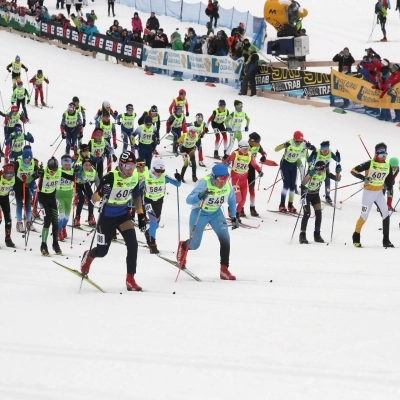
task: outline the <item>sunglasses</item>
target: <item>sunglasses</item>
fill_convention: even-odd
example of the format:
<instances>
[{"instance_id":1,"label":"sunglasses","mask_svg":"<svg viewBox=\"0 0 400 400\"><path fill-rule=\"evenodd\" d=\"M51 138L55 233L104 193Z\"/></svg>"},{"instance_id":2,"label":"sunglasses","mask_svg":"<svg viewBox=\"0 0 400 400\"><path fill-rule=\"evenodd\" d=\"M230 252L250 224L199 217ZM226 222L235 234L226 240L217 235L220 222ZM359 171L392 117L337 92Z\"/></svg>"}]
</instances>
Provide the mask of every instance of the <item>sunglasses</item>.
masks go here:
<instances>
[{"instance_id":1,"label":"sunglasses","mask_svg":"<svg viewBox=\"0 0 400 400\"><path fill-rule=\"evenodd\" d=\"M129 164L123 164L122 167L124 170L134 170L136 168L136 164L131 163Z\"/></svg>"},{"instance_id":2,"label":"sunglasses","mask_svg":"<svg viewBox=\"0 0 400 400\"><path fill-rule=\"evenodd\" d=\"M16 175L13 173L5 173L5 175L4 173L5 177L10 178L14 177Z\"/></svg>"},{"instance_id":3,"label":"sunglasses","mask_svg":"<svg viewBox=\"0 0 400 400\"><path fill-rule=\"evenodd\" d=\"M163 174L165 171L164 169L154 169L154 172L157 173Z\"/></svg>"},{"instance_id":4,"label":"sunglasses","mask_svg":"<svg viewBox=\"0 0 400 400\"><path fill-rule=\"evenodd\" d=\"M237 105L236 108L241 108L239 109L243 108L243 105Z\"/></svg>"},{"instance_id":5,"label":"sunglasses","mask_svg":"<svg viewBox=\"0 0 400 400\"><path fill-rule=\"evenodd\" d=\"M226 108L226 105L221 105L218 107L222 108Z\"/></svg>"},{"instance_id":6,"label":"sunglasses","mask_svg":"<svg viewBox=\"0 0 400 400\"><path fill-rule=\"evenodd\" d=\"M380 158L387 158L388 154L386 153L380 153L382 154L378 154L376 155Z\"/></svg>"},{"instance_id":7,"label":"sunglasses","mask_svg":"<svg viewBox=\"0 0 400 400\"><path fill-rule=\"evenodd\" d=\"M138 162L137 165L137 167L144 167L145 165L145 163L143 162Z\"/></svg>"},{"instance_id":8,"label":"sunglasses","mask_svg":"<svg viewBox=\"0 0 400 400\"><path fill-rule=\"evenodd\" d=\"M225 176L216 176L213 178L219 182L226 182L229 178L230 177L229 174Z\"/></svg>"}]
</instances>

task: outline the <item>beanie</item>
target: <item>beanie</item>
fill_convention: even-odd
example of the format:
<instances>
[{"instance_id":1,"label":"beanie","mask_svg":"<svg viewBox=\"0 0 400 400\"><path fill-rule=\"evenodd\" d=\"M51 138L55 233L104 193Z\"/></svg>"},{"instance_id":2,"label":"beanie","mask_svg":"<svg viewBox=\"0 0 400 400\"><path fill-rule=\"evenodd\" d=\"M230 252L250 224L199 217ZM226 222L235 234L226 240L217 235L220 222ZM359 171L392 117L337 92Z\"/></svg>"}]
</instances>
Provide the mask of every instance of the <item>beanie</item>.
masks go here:
<instances>
[{"instance_id":1,"label":"beanie","mask_svg":"<svg viewBox=\"0 0 400 400\"><path fill-rule=\"evenodd\" d=\"M378 143L375 147L375 153L378 154L383 154L387 153L387 147L385 143L381 142L382 143Z\"/></svg>"},{"instance_id":2,"label":"beanie","mask_svg":"<svg viewBox=\"0 0 400 400\"><path fill-rule=\"evenodd\" d=\"M146 116L144 119L144 124L152 124L152 122L153 122L151 117L150 116Z\"/></svg>"},{"instance_id":3,"label":"beanie","mask_svg":"<svg viewBox=\"0 0 400 400\"><path fill-rule=\"evenodd\" d=\"M31 159L33 158L33 154L31 150L32 149L27 148L23 150L22 154L22 158L23 160L27 159Z\"/></svg>"},{"instance_id":4,"label":"beanie","mask_svg":"<svg viewBox=\"0 0 400 400\"><path fill-rule=\"evenodd\" d=\"M229 171L226 165L222 164L216 164L212 169L212 173L214 177L223 176L227 176L229 173Z\"/></svg>"}]
</instances>

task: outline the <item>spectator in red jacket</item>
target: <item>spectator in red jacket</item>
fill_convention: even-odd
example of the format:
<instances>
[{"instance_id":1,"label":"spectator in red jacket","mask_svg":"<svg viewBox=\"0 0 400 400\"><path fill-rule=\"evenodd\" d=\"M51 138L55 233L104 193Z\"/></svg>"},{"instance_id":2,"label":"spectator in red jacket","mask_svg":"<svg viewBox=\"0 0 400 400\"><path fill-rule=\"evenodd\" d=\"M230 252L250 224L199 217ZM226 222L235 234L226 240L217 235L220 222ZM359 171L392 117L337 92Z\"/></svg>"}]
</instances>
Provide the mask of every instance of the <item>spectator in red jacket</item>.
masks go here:
<instances>
[{"instance_id":1,"label":"spectator in red jacket","mask_svg":"<svg viewBox=\"0 0 400 400\"><path fill-rule=\"evenodd\" d=\"M380 87L382 91L381 98L395 85L400 82L400 65L398 64L393 64L391 68L391 74L389 78L383 81L380 85ZM400 110L396 109L395 112L395 118L392 122L400 122ZM388 95L390 96L391 94L389 91Z\"/></svg>"},{"instance_id":2,"label":"spectator in red jacket","mask_svg":"<svg viewBox=\"0 0 400 400\"><path fill-rule=\"evenodd\" d=\"M143 30L142 22L137 12L135 12L134 15L135 16L131 19L132 29L133 32L138 31L140 32L140 37Z\"/></svg>"}]
</instances>

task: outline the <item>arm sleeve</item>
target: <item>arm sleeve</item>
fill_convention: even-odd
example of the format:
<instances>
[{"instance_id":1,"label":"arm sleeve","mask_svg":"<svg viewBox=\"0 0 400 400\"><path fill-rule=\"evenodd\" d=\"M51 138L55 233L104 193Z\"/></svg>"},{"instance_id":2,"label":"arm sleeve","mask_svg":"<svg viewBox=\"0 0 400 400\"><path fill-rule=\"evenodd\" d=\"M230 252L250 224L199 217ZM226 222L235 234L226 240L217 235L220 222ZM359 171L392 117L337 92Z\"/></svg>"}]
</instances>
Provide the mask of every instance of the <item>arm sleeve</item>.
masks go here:
<instances>
[{"instance_id":1,"label":"arm sleeve","mask_svg":"<svg viewBox=\"0 0 400 400\"><path fill-rule=\"evenodd\" d=\"M254 157L252 157L250 163L250 164L257 172L261 172L261 168L260 167L257 163Z\"/></svg>"},{"instance_id":2,"label":"arm sleeve","mask_svg":"<svg viewBox=\"0 0 400 400\"><path fill-rule=\"evenodd\" d=\"M173 110L175 106L176 105L175 100L173 100L169 107L169 112L172 116Z\"/></svg>"},{"instance_id":3,"label":"arm sleeve","mask_svg":"<svg viewBox=\"0 0 400 400\"><path fill-rule=\"evenodd\" d=\"M282 151L280 150L285 149L287 144L290 144L288 143L284 143L279 145L275 148L275 152Z\"/></svg>"},{"instance_id":4,"label":"arm sleeve","mask_svg":"<svg viewBox=\"0 0 400 400\"><path fill-rule=\"evenodd\" d=\"M188 101L186 101L185 106L186 112L189 113L189 106Z\"/></svg>"},{"instance_id":5,"label":"arm sleeve","mask_svg":"<svg viewBox=\"0 0 400 400\"><path fill-rule=\"evenodd\" d=\"M175 187L179 187L181 186L181 182L174 179L166 175L166 183L169 183L175 186Z\"/></svg>"},{"instance_id":6,"label":"arm sleeve","mask_svg":"<svg viewBox=\"0 0 400 400\"><path fill-rule=\"evenodd\" d=\"M228 205L230 210L235 210L236 204L236 199L235 192L231 184L231 183L228 184L231 186L231 190L228 197ZM234 216L236 215L234 214L233 214Z\"/></svg>"},{"instance_id":7,"label":"arm sleeve","mask_svg":"<svg viewBox=\"0 0 400 400\"><path fill-rule=\"evenodd\" d=\"M364 180L365 175L364 175L360 173L369 170L370 166L370 161L367 161L367 162L360 164L355 167L351 170L351 174L361 180Z\"/></svg>"},{"instance_id":8,"label":"arm sleeve","mask_svg":"<svg viewBox=\"0 0 400 400\"><path fill-rule=\"evenodd\" d=\"M198 196L201 192L203 192L207 189L207 185L206 181L202 180L200 180L197 185L187 197L186 199L186 203L190 205L200 205L201 201ZM235 205L233 209L235 209L236 205Z\"/></svg>"},{"instance_id":9,"label":"arm sleeve","mask_svg":"<svg viewBox=\"0 0 400 400\"><path fill-rule=\"evenodd\" d=\"M209 118L207 122L207 126L209 126L209 125L214 119L216 115L216 111L214 110L212 114Z\"/></svg>"},{"instance_id":10,"label":"arm sleeve","mask_svg":"<svg viewBox=\"0 0 400 400\"><path fill-rule=\"evenodd\" d=\"M227 159L223 160L222 159L222 164L226 164L231 163L232 165L236 157L236 153L234 152L232 152Z\"/></svg>"},{"instance_id":11,"label":"arm sleeve","mask_svg":"<svg viewBox=\"0 0 400 400\"><path fill-rule=\"evenodd\" d=\"M250 119L247 114L246 112L245 117L245 118L247 122L246 127L248 127L250 123Z\"/></svg>"},{"instance_id":12,"label":"arm sleeve","mask_svg":"<svg viewBox=\"0 0 400 400\"><path fill-rule=\"evenodd\" d=\"M307 159L307 163L314 163L314 162L316 159L317 155L316 151L313 151L309 157ZM332 155L333 157L333 152Z\"/></svg>"},{"instance_id":13,"label":"arm sleeve","mask_svg":"<svg viewBox=\"0 0 400 400\"><path fill-rule=\"evenodd\" d=\"M390 192L393 188L393 181L394 181L392 169L390 167L389 172L389 173L385 180L385 185L386 187Z\"/></svg>"}]
</instances>

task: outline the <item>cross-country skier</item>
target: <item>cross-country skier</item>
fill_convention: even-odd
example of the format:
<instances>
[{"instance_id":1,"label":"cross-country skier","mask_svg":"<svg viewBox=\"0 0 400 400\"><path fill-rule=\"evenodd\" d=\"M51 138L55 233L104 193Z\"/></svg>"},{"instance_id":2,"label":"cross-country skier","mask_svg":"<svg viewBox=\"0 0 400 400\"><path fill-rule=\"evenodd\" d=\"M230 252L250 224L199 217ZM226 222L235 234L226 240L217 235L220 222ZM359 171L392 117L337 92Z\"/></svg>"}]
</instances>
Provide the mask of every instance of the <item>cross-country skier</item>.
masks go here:
<instances>
[{"instance_id":1,"label":"cross-country skier","mask_svg":"<svg viewBox=\"0 0 400 400\"><path fill-rule=\"evenodd\" d=\"M225 154L227 149L228 143L226 128L224 123L228 117L229 113L228 109L226 109L226 104L225 100L219 100L218 104L218 108L215 109L212 114L208 119L207 124L207 128L209 128L210 121L212 128L216 131L215 135L214 154L214 158L219 159L220 157L218 153L220 145L220 134L222 135L224 154Z\"/></svg>"},{"instance_id":2,"label":"cross-country skier","mask_svg":"<svg viewBox=\"0 0 400 400\"><path fill-rule=\"evenodd\" d=\"M121 131L123 143L123 152L127 150L129 144L133 153L134 151L134 140L132 137L134 130L134 121L136 117L136 113L134 112L134 108L132 104L126 104L126 112L117 116L117 124L121 126Z\"/></svg>"},{"instance_id":3,"label":"cross-country skier","mask_svg":"<svg viewBox=\"0 0 400 400\"><path fill-rule=\"evenodd\" d=\"M392 157L389 161L393 176L393 185L392 190L387 190L387 202L388 210L390 211L394 211L392 203L393 197L393 189L395 182L395 180L399 172L399 159L395 157Z\"/></svg>"},{"instance_id":4,"label":"cross-country skier","mask_svg":"<svg viewBox=\"0 0 400 400\"><path fill-rule=\"evenodd\" d=\"M111 107L110 103L107 101L103 101L102 106L97 112L94 118L96 126L98 126L99 123L105 113L107 113L113 117L115 121L117 118L118 114L117 110L114 111Z\"/></svg>"},{"instance_id":5,"label":"cross-country skier","mask_svg":"<svg viewBox=\"0 0 400 400\"><path fill-rule=\"evenodd\" d=\"M212 169L212 174L200 179L193 191L189 194L186 200L187 204L192 205L189 224L190 239L179 242L177 254L177 261L181 267L186 266L186 258L188 250L194 250L199 249L206 224L210 224L217 236L220 243L220 279L225 280L234 280L237 278L232 275L228 268L230 255L230 239L227 222L221 208L222 205L227 202L231 210L234 210L236 206L236 200L233 188L229 182L229 170L224 164L216 164ZM232 229L239 228L239 223L235 216L231 216Z\"/></svg>"},{"instance_id":6,"label":"cross-country skier","mask_svg":"<svg viewBox=\"0 0 400 400\"><path fill-rule=\"evenodd\" d=\"M76 96L74 96L72 100L72 103L74 103L77 113L80 114L82 121L82 128L85 128L86 124L86 110L80 103L80 101L78 97ZM83 132L78 135L78 143L80 147L80 145L82 141L83 136Z\"/></svg>"},{"instance_id":7,"label":"cross-country skier","mask_svg":"<svg viewBox=\"0 0 400 400\"><path fill-rule=\"evenodd\" d=\"M204 117L202 113L198 113L195 118L196 118L194 122L187 125L189 126L193 126L196 128L196 132L198 135L198 139L196 143L197 151L198 149L199 166L205 167L202 148L202 143L201 141L204 135L204 134L208 132L208 128L205 125L204 121Z\"/></svg>"},{"instance_id":8,"label":"cross-country skier","mask_svg":"<svg viewBox=\"0 0 400 400\"><path fill-rule=\"evenodd\" d=\"M317 160L309 169L301 184L301 191L303 210L303 217L301 223L301 230L299 239L300 244L309 244L306 235L307 224L311 214L311 205L315 212L314 242L325 243L320 233L322 220L322 212L321 201L319 193L319 190L325 180L327 175L329 174L329 179L332 179L336 181L340 181L341 167L339 163L336 168L336 175L327 172L326 163L322 160Z\"/></svg>"},{"instance_id":9,"label":"cross-country skier","mask_svg":"<svg viewBox=\"0 0 400 400\"><path fill-rule=\"evenodd\" d=\"M166 133L172 133L173 137L173 153L178 157L178 146L177 141L182 133L187 133L187 126L184 114L181 106L175 106L173 114L169 117L166 123Z\"/></svg>"},{"instance_id":10,"label":"cross-country skier","mask_svg":"<svg viewBox=\"0 0 400 400\"><path fill-rule=\"evenodd\" d=\"M6 246L11 248L16 247L11 238L11 232L12 226L9 194L13 189L15 182L15 176L14 165L10 164L5 164L0 172L0 224L2 220L2 215L4 216L5 224L5 242Z\"/></svg>"},{"instance_id":11,"label":"cross-country skier","mask_svg":"<svg viewBox=\"0 0 400 400\"><path fill-rule=\"evenodd\" d=\"M280 169L283 182L283 188L281 194L281 201L279 207L279 211L284 212L296 213L297 211L293 204L295 192L297 172L297 162L305 148L315 151L316 148L308 142L305 141L303 133L299 131L293 133L293 138L275 148L276 153L277 152L285 148L285 151L280 163ZM289 189L289 197L288 208L285 207L286 196Z\"/></svg>"},{"instance_id":12,"label":"cross-country skier","mask_svg":"<svg viewBox=\"0 0 400 400\"><path fill-rule=\"evenodd\" d=\"M144 181L142 185L144 189L144 203L149 222L149 228L145 233L146 240L150 250L150 253L155 254L159 253L156 241L156 233L160 222L166 187L166 184L169 183L179 188L181 184L181 178L179 174L175 173L176 180L165 174L165 168L164 161L159 158L155 158L151 166L150 170L144 173Z\"/></svg>"},{"instance_id":13,"label":"cross-country skier","mask_svg":"<svg viewBox=\"0 0 400 400\"><path fill-rule=\"evenodd\" d=\"M149 115L144 118L143 124L139 125L136 129L132 135L131 143L138 148L139 157L144 159L147 167L150 168L153 154L154 147L154 143L158 140L156 127L153 124L152 118ZM136 145L135 137L138 136L138 145Z\"/></svg>"},{"instance_id":14,"label":"cross-country skier","mask_svg":"<svg viewBox=\"0 0 400 400\"><path fill-rule=\"evenodd\" d=\"M15 126L21 122L23 123L27 122L27 119L24 113L19 113L18 110L17 106L13 105L15 106L11 106L10 112L6 114L4 122L5 128L4 126L5 141L7 141L12 133L14 132L15 128ZM10 147L6 145L5 150L5 163L8 163Z\"/></svg>"},{"instance_id":15,"label":"cross-country skier","mask_svg":"<svg viewBox=\"0 0 400 400\"><path fill-rule=\"evenodd\" d=\"M361 214L356 224L355 230L353 234L353 245L356 247L362 247L360 237L361 230L367 219L373 204L376 203L379 208L382 217L383 237L383 247L394 247L389 238L390 218L383 191L385 185L388 191L393 189L393 174L388 160L386 160L387 156L387 147L385 143L381 142L376 145L374 158L354 167L351 171L352 175L362 180L364 184L362 201ZM362 172L366 173L363 176Z\"/></svg>"},{"instance_id":16,"label":"cross-country skier","mask_svg":"<svg viewBox=\"0 0 400 400\"><path fill-rule=\"evenodd\" d=\"M192 178L193 182L197 182L198 179L196 175L196 159L195 155L196 151L196 144L199 139L199 135L195 126L192 125L188 127L188 132L183 134L177 141L180 146L180 151L183 156L183 164L181 172L181 181L185 184L184 176L189 164L189 159L191 164L192 172Z\"/></svg>"},{"instance_id":17,"label":"cross-country skier","mask_svg":"<svg viewBox=\"0 0 400 400\"><path fill-rule=\"evenodd\" d=\"M153 154L158 155L156 148L160 143L159 135L161 122L159 112L158 114L158 109L156 105L152 105L149 111L145 111L139 119L138 122L139 126L140 125L144 123L144 119L148 114L152 119L153 124L156 128L156 137L158 138L156 142L154 143L154 147Z\"/></svg>"},{"instance_id":18,"label":"cross-country skier","mask_svg":"<svg viewBox=\"0 0 400 400\"><path fill-rule=\"evenodd\" d=\"M18 157L22 155L22 150L24 146L24 142L34 143L34 139L31 133L28 132L27 134L24 133L20 124L16 124L14 131L5 142L5 145L10 147L9 157L10 163L14 163Z\"/></svg>"},{"instance_id":19,"label":"cross-country skier","mask_svg":"<svg viewBox=\"0 0 400 400\"><path fill-rule=\"evenodd\" d=\"M37 71L37 73L29 82L33 84L35 89L35 106L38 106L38 100L40 95L40 97L41 102L42 106L46 106L46 104L44 100L43 87L43 82L45 82L49 85L49 81L48 78L44 77L43 72L41 69Z\"/></svg>"},{"instance_id":20,"label":"cross-country skier","mask_svg":"<svg viewBox=\"0 0 400 400\"><path fill-rule=\"evenodd\" d=\"M110 113L104 112L101 119L95 126L103 130L103 136L106 142L111 146L111 138L113 143L112 142L113 149L117 149L116 135L115 124L110 121ZM112 168L112 157L113 153L109 150L107 145L104 153L107 161L107 172L110 172Z\"/></svg>"},{"instance_id":21,"label":"cross-country skier","mask_svg":"<svg viewBox=\"0 0 400 400\"><path fill-rule=\"evenodd\" d=\"M12 79L13 89L17 88L16 87L16 84L19 79L21 79L21 68L25 69L27 73L28 69L25 65L21 63L20 57L18 55L15 57L15 61L12 62L6 67L7 71L12 73ZM11 72L10 68L12 68Z\"/></svg>"},{"instance_id":22,"label":"cross-country skier","mask_svg":"<svg viewBox=\"0 0 400 400\"><path fill-rule=\"evenodd\" d=\"M77 144L78 134L82 134L82 122L80 114L77 111L74 103L69 103L67 111L63 113L61 122L60 127L62 138L66 140L66 148L65 153L69 155L71 147L73 148L74 154L73 158L76 159L77 157Z\"/></svg>"},{"instance_id":23,"label":"cross-country skier","mask_svg":"<svg viewBox=\"0 0 400 400\"><path fill-rule=\"evenodd\" d=\"M17 80L17 86L14 90L11 99L11 103L13 106L16 101L16 105L19 111L20 106L22 106L22 110L28 122L29 120L25 102L28 104L30 103L30 95L27 89L23 87L23 83L22 80Z\"/></svg>"},{"instance_id":24,"label":"cross-country skier","mask_svg":"<svg viewBox=\"0 0 400 400\"><path fill-rule=\"evenodd\" d=\"M180 89L178 97L174 98L172 102L169 107L169 114L172 115L177 106L181 106L182 110L185 108L186 113L186 117L189 117L189 105L186 96L186 92L184 89Z\"/></svg>"},{"instance_id":25,"label":"cross-country skier","mask_svg":"<svg viewBox=\"0 0 400 400\"><path fill-rule=\"evenodd\" d=\"M82 258L81 267L81 272L86 275L89 273L90 267L94 259L106 256L116 229L120 232L125 242L127 249L127 253L126 262L127 266L126 285L128 291L140 291L143 289L136 283L135 278L137 262L137 251L138 247L134 225L128 211L128 204L132 198L138 215L139 225L139 229L143 231L146 227L145 218L141 202L137 174L133 175L136 167L136 161L135 156L132 152L126 151L121 154L119 160L118 168L105 175L96 191L92 197L92 202L102 201L97 227L97 246L85 251Z\"/></svg>"}]
</instances>

